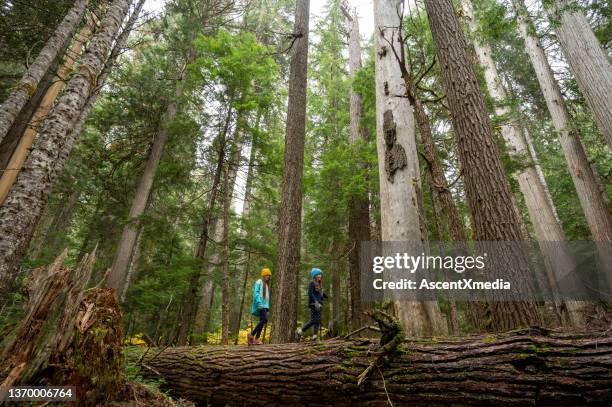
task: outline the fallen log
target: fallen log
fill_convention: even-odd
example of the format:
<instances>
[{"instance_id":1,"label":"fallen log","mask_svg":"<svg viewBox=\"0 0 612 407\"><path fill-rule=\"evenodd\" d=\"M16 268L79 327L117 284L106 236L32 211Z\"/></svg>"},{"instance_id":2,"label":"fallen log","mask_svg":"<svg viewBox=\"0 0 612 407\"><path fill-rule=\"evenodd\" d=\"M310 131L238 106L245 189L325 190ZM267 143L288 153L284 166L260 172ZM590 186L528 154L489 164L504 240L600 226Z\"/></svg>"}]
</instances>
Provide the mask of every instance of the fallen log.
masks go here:
<instances>
[{"instance_id":1,"label":"fallen log","mask_svg":"<svg viewBox=\"0 0 612 407\"><path fill-rule=\"evenodd\" d=\"M310 344L278 344L254 346L209 346L150 349L140 360L144 377L163 380L164 386L171 394L205 405L290 405L327 406L353 405L366 406L481 405L522 406L545 405L612 405L612 338L609 333L585 334L530 328L501 334L445 339L402 340L393 352L380 356L381 345L371 339L333 340ZM370 367L371 372L361 385L357 385L359 376Z\"/></svg>"}]
</instances>

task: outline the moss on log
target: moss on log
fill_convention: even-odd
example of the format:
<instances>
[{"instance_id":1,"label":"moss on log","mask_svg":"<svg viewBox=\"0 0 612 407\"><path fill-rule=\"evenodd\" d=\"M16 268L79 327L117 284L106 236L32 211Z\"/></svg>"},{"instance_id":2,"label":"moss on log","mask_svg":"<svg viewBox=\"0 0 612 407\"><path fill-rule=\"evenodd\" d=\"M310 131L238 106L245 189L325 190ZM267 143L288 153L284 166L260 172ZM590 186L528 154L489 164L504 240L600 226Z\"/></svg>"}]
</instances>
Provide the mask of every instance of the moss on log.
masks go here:
<instances>
[{"instance_id":1,"label":"moss on log","mask_svg":"<svg viewBox=\"0 0 612 407\"><path fill-rule=\"evenodd\" d=\"M522 406L545 405L610 405L612 401L612 338L609 334L583 334L531 328L493 335L421 340L404 340L393 353L382 357L362 385L357 385L358 377L378 355L379 344L369 339L357 340L334 340L311 344L282 344L255 346L217 346L179 347L148 351L141 360L144 376L151 378L163 378L166 388L174 395L207 405L306 405L310 406L349 405L386 406L391 401L394 406L437 405L503 405Z\"/></svg>"}]
</instances>

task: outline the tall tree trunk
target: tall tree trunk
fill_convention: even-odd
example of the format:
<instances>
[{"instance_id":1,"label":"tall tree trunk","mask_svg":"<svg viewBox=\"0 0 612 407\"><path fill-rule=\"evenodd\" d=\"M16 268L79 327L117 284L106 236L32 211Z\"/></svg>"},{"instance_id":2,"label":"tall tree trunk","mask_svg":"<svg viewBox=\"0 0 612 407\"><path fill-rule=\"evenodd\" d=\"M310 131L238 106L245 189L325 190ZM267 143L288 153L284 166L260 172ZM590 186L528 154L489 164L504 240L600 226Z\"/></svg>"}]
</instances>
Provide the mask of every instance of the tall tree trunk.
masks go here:
<instances>
[{"instance_id":1,"label":"tall tree trunk","mask_svg":"<svg viewBox=\"0 0 612 407\"><path fill-rule=\"evenodd\" d=\"M223 269L222 292L222 327L221 344L225 345L229 345L230 317L230 274L229 263L230 259L229 240L229 215L231 200L230 177L230 164L229 160L226 165L224 179L223 219Z\"/></svg>"},{"instance_id":2,"label":"tall tree trunk","mask_svg":"<svg viewBox=\"0 0 612 407\"><path fill-rule=\"evenodd\" d=\"M612 64L592 30L586 17L575 0L556 0L552 2L549 13L556 35L571 71L591 110L595 119L611 150L612 150L612 99L610 95L612 88Z\"/></svg>"},{"instance_id":3,"label":"tall tree trunk","mask_svg":"<svg viewBox=\"0 0 612 407\"><path fill-rule=\"evenodd\" d=\"M425 0L427 12L449 106L460 159L464 173L464 180L477 241L519 241L523 239L522 225L510 186L503 169L499 153L494 140L484 100L468 50L468 44L460 26L451 0ZM541 320L534 302L494 302L490 304L492 311L489 329L509 329L527 324L537 324ZM510 250L492 261L500 263L499 267L512 270L520 283L518 289L528 297L535 291L530 278L528 262L522 252Z\"/></svg>"},{"instance_id":4,"label":"tall tree trunk","mask_svg":"<svg viewBox=\"0 0 612 407\"><path fill-rule=\"evenodd\" d=\"M438 151L434 142L429 118L417 90L416 85L404 62L400 61L400 65L408 98L413 106L423 148L425 159L427 163L432 193L432 203L438 238L441 245L445 239L445 224L448 229L451 240L456 243L455 248L466 250L465 243L467 239L464 224L454 200L440 160ZM457 335L459 331L456 302L449 298L449 327L452 334ZM443 224L441 209L445 215L445 221Z\"/></svg>"},{"instance_id":5,"label":"tall tree trunk","mask_svg":"<svg viewBox=\"0 0 612 407\"><path fill-rule=\"evenodd\" d=\"M305 134L309 17L310 0L297 0L293 33L293 42L291 54L286 132L285 141L283 182L282 187L279 220L280 225L276 285L274 293L275 297L272 315L274 327L271 338L274 343L290 342L297 324L297 293L299 274L301 221L302 205L302 188Z\"/></svg>"},{"instance_id":6,"label":"tall tree trunk","mask_svg":"<svg viewBox=\"0 0 612 407\"><path fill-rule=\"evenodd\" d=\"M151 192L155 175L160 163L164 148L168 139L168 131L167 124L176 118L177 110L177 100L171 100L167 108L163 118L160 123L160 127L152 143L144 170L138 182L131 205L126 225L123 230L106 284L110 288L114 288L117 295L122 293L126 278L127 271L139 230L138 219L144 212ZM182 94L182 85L179 81L176 86L175 97L180 98Z\"/></svg>"},{"instance_id":7,"label":"tall tree trunk","mask_svg":"<svg viewBox=\"0 0 612 407\"><path fill-rule=\"evenodd\" d=\"M89 0L77 0L53 33L34 61L29 67L17 85L0 107L0 142L2 141L17 117L21 110L35 91L41 80L59 54L64 50L75 32L86 11Z\"/></svg>"},{"instance_id":8,"label":"tall tree trunk","mask_svg":"<svg viewBox=\"0 0 612 407\"><path fill-rule=\"evenodd\" d=\"M376 110L377 146L380 178L381 234L382 242L408 241L415 247L422 242L418 201L418 187L420 180L414 118L411 105L407 99L401 97L405 91L400 68L390 47L397 49L401 46L399 28L402 2L395 0L374 0L374 6L376 53ZM395 311L406 332L410 336L429 334L437 335L446 332L446 325L442 318L437 302L429 301L423 302L405 301L394 298Z\"/></svg>"},{"instance_id":9,"label":"tall tree trunk","mask_svg":"<svg viewBox=\"0 0 612 407\"><path fill-rule=\"evenodd\" d=\"M0 172L4 171L8 166L9 161L21 139L24 133L28 127L33 116L51 85L56 81L57 73L60 68L60 64L62 60L63 55L59 55L52 64L41 80L35 92L22 109L0 144Z\"/></svg>"},{"instance_id":10,"label":"tall tree trunk","mask_svg":"<svg viewBox=\"0 0 612 407\"><path fill-rule=\"evenodd\" d=\"M146 0L139 0L124 27L118 36L99 76L97 80L97 86L94 91L87 100L84 107L81 112L77 122L72 131L68 134L67 139L62 149L58 161L58 169L60 172L63 165L80 135L91 110L97 99L99 92L106 82L118 58L124 50L128 39L131 32L138 19Z\"/></svg>"},{"instance_id":11,"label":"tall tree trunk","mask_svg":"<svg viewBox=\"0 0 612 407\"><path fill-rule=\"evenodd\" d=\"M349 271L351 295L351 326L354 331L363 325L363 307L361 297L360 260L361 242L370 241L370 229L369 196L367 190L360 193L352 193L349 205L349 217L348 232L354 248L349 252ZM351 12L344 7L342 9L346 17L349 28L348 34L349 66L350 75L354 78L358 70L362 67L359 24L355 9ZM362 99L360 94L351 88L350 93L350 135L349 140L352 145L357 144L359 140L366 142L370 141L367 128L360 123L363 114ZM366 163L356 163L360 168L364 168Z\"/></svg>"},{"instance_id":12,"label":"tall tree trunk","mask_svg":"<svg viewBox=\"0 0 612 407\"><path fill-rule=\"evenodd\" d=\"M207 330L214 301L214 294L215 284L214 273L219 265L224 243L223 236L225 225L223 221L217 217L213 222L212 232L212 241L222 246L216 248L209 257L205 266L206 270L203 276L204 281L199 283L201 287L198 295L199 301L193 324L193 332L197 334L203 333ZM234 137L235 140L232 149L232 155L225 168L228 173L228 185L230 196L233 196L238 170L242 156L243 141L244 139L240 129L236 129ZM224 188L226 188L225 181ZM239 117L238 121L241 121Z\"/></svg>"},{"instance_id":13,"label":"tall tree trunk","mask_svg":"<svg viewBox=\"0 0 612 407\"><path fill-rule=\"evenodd\" d=\"M34 229L46 204L51 190L57 179L69 152L61 154L62 148L78 120L81 112L90 96L95 90L96 82L110 51L112 43L129 8L130 0L115 0L102 21L99 29L82 59L82 63L69 82L66 88L47 118L36 143L7 198L0 208L0 301L3 301L14 280L19 265L29 244Z\"/></svg>"},{"instance_id":14,"label":"tall tree trunk","mask_svg":"<svg viewBox=\"0 0 612 407\"><path fill-rule=\"evenodd\" d=\"M244 193L244 202L241 215L242 219L243 219L250 213L251 193L253 186L255 174L256 145L252 142L249 158L246 183ZM237 319L235 335L237 336L239 332L241 324L245 301L248 278L251 264L251 255L247 248L244 268L243 273L243 282L241 294L241 299ZM259 131L261 116L261 112L258 112L256 120L255 129ZM247 239L249 233L243 222L242 229L243 239ZM237 345L238 336L235 343Z\"/></svg>"},{"instance_id":15,"label":"tall tree trunk","mask_svg":"<svg viewBox=\"0 0 612 407\"><path fill-rule=\"evenodd\" d=\"M518 160L522 160L522 164L516 175L535 233L536 239L540 242L557 242L554 252L550 250L550 245L541 244L540 249L545 259L547 280L552 290L556 290L559 279L567 274L576 272L576 265L569 253L569 249L565 243L566 238L559 221L555 216L556 212L546 185L542 177L538 173L530 153L529 147L524 137L524 131L521 127L521 121L508 105L508 99L499 74L492 58L492 51L490 45L484 40L479 39L479 24L475 17L471 0L462 0L463 9L467 18L473 45L480 63L484 70L484 75L489 93L495 103L495 114L505 122L501 126L501 134L506 144L506 148L510 156ZM570 317L574 325L580 326L585 322L579 313L574 312Z\"/></svg>"},{"instance_id":16,"label":"tall tree trunk","mask_svg":"<svg viewBox=\"0 0 612 407\"><path fill-rule=\"evenodd\" d=\"M247 287L249 269L251 264L250 259L250 253L247 253L246 264L243 273L243 279L241 291L241 298L238 313L236 327L236 331L232 333L237 336L235 340L234 345L238 345L238 335L241 328L241 324L244 307Z\"/></svg>"},{"instance_id":17,"label":"tall tree trunk","mask_svg":"<svg viewBox=\"0 0 612 407\"><path fill-rule=\"evenodd\" d=\"M65 55L65 59L60 69L46 92L33 116L21 137L0 179L0 205L4 202L22 167L28 155L39 129L52 107L57 97L63 88L76 62L82 51L85 42L91 35L94 24L93 19L88 19L86 24L75 37L74 41Z\"/></svg>"},{"instance_id":18,"label":"tall tree trunk","mask_svg":"<svg viewBox=\"0 0 612 407\"><path fill-rule=\"evenodd\" d=\"M529 18L527 10L522 0L512 0L516 12L519 24L519 32L525 43L530 59L535 71L554 126L558 134L560 144L565 156L566 162L591 233L592 239L596 242L612 242L612 220L600 189L600 183L589 162L579 133L572 123L558 84L555 79L543 49L535 34L535 29ZM600 246L599 252L604 264L612 264L612 256L604 247Z\"/></svg>"},{"instance_id":19,"label":"tall tree trunk","mask_svg":"<svg viewBox=\"0 0 612 407\"><path fill-rule=\"evenodd\" d=\"M123 303L125 301L128 289L136 271L138 269L141 255L142 251L142 236L144 227L141 226L138 231L136 240L135 244L127 271L125 281L120 296L120 303Z\"/></svg>"},{"instance_id":20,"label":"tall tree trunk","mask_svg":"<svg viewBox=\"0 0 612 407\"><path fill-rule=\"evenodd\" d=\"M340 331L341 313L340 303L341 301L341 271L340 266L341 262L336 253L338 249L335 241L332 241L329 248L331 279L331 305L329 321L328 325L329 329L329 334L332 338L338 336Z\"/></svg>"},{"instance_id":21,"label":"tall tree trunk","mask_svg":"<svg viewBox=\"0 0 612 407\"><path fill-rule=\"evenodd\" d=\"M228 110L224 126L220 133L215 140L217 147L217 163L210 191L208 195L208 200L203 216L200 235L194 257L197 260L196 269L191 276L190 280L189 289L183 298L177 342L180 346L185 345L194 316L196 309L198 294L202 272L204 265L204 258L209 238L210 228L214 218L214 214L221 177L222 172L225 160L225 153L227 141L227 135L232 120L233 112L231 106ZM212 294L208 300L212 301Z\"/></svg>"}]
</instances>

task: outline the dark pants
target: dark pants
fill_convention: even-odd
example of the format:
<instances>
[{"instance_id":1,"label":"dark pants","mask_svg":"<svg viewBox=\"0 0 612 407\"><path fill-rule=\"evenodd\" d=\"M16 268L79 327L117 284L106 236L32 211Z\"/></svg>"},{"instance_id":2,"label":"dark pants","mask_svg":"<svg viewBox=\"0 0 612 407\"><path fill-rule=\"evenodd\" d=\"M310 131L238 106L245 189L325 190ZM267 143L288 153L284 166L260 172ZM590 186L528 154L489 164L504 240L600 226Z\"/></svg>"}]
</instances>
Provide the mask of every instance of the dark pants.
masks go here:
<instances>
[{"instance_id":1,"label":"dark pants","mask_svg":"<svg viewBox=\"0 0 612 407\"><path fill-rule=\"evenodd\" d=\"M264 308L259 310L259 318L260 318L259 322L253 330L252 329L251 335L256 336L254 337L259 338L263 329L264 325L268 322L267 321L268 308Z\"/></svg>"},{"instance_id":2,"label":"dark pants","mask_svg":"<svg viewBox=\"0 0 612 407\"><path fill-rule=\"evenodd\" d=\"M319 328L321 321L321 312L320 310L316 310L314 306L310 306L310 320L303 325L302 330L303 332L310 328L312 325L314 328L313 333L318 335Z\"/></svg>"}]
</instances>

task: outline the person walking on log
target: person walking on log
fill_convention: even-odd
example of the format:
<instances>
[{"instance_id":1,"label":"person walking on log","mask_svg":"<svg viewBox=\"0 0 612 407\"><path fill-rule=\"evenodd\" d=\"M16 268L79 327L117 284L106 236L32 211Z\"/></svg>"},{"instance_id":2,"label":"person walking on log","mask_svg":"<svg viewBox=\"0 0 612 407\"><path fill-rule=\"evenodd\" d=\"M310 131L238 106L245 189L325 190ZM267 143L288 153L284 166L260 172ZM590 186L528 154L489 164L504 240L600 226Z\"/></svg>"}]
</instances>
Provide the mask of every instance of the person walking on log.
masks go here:
<instances>
[{"instance_id":1,"label":"person walking on log","mask_svg":"<svg viewBox=\"0 0 612 407\"><path fill-rule=\"evenodd\" d=\"M310 309L310 320L303 325L301 329L299 327L295 333L295 340L299 342L303 332L307 330L312 326L314 328L313 333L312 340L317 340L319 328L321 324L321 312L323 300L327 298L322 286L322 271L318 268L312 268L311 273L312 280L308 287L308 305Z\"/></svg>"},{"instance_id":2,"label":"person walking on log","mask_svg":"<svg viewBox=\"0 0 612 407\"><path fill-rule=\"evenodd\" d=\"M255 283L253 291L253 301L251 309L251 314L259 317L259 322L251 332L247 336L247 341L248 345L261 344L260 337L262 330L267 323L268 313L270 305L270 280L272 274L270 268L263 268L261 272L261 279L258 279Z\"/></svg>"}]
</instances>

